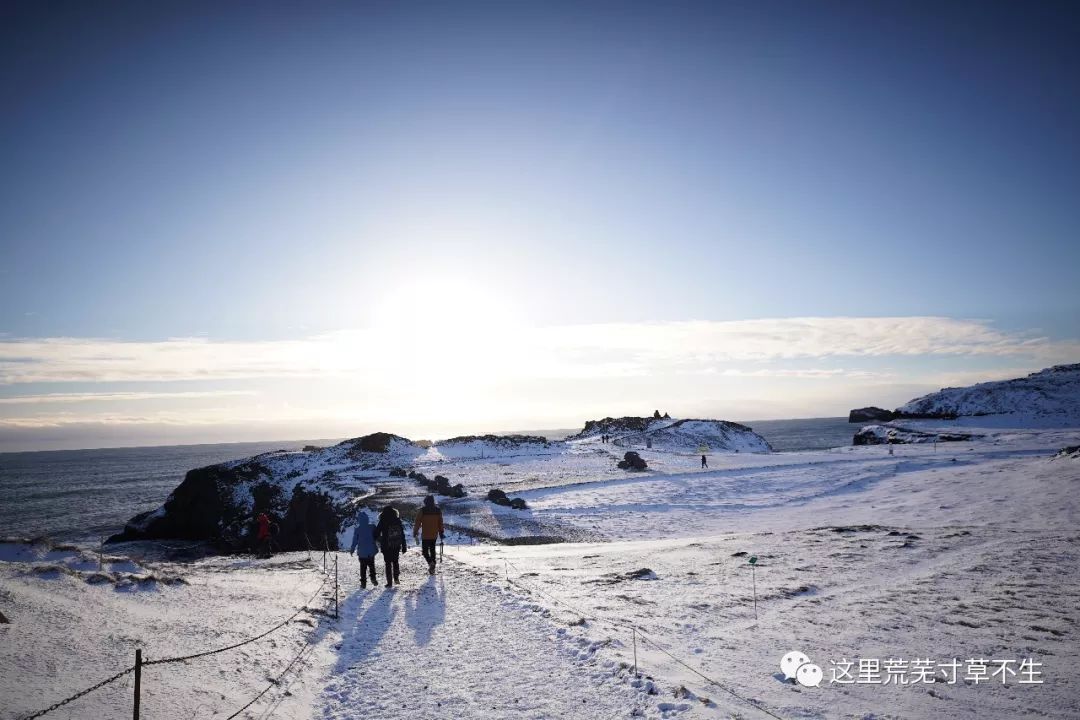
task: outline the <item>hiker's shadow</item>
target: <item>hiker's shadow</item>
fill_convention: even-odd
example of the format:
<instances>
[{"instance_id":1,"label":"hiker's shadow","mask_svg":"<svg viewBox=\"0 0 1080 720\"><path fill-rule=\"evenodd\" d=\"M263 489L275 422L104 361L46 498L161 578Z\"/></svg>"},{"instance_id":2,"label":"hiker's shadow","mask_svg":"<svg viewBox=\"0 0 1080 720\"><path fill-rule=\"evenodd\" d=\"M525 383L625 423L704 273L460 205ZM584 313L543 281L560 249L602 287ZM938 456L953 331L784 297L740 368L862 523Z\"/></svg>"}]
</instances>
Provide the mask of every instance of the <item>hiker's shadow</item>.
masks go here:
<instances>
[{"instance_id":1,"label":"hiker's shadow","mask_svg":"<svg viewBox=\"0 0 1080 720\"><path fill-rule=\"evenodd\" d=\"M340 611L344 627L341 643L342 650L338 655L335 671L341 672L362 662L378 648L379 644L390 628L397 612L397 608L393 606L394 592L372 592L362 590L349 596L342 605Z\"/></svg>"},{"instance_id":2,"label":"hiker's shadow","mask_svg":"<svg viewBox=\"0 0 1080 720\"><path fill-rule=\"evenodd\" d=\"M408 596L405 603L406 619L415 634L415 641L418 647L426 646L430 641L435 628L444 622L446 611L446 603L445 584L441 577L430 576L427 580L419 589Z\"/></svg>"}]
</instances>

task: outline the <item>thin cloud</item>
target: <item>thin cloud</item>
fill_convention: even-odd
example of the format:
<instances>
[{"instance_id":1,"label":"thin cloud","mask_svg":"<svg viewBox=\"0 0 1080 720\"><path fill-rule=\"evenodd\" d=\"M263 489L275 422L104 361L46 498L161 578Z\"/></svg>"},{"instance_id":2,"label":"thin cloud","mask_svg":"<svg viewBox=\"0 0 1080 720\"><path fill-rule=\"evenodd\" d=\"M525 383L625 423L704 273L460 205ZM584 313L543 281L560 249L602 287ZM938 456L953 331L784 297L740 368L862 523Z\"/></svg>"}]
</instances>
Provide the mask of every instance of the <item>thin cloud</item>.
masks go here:
<instances>
[{"instance_id":1,"label":"thin cloud","mask_svg":"<svg viewBox=\"0 0 1080 720\"><path fill-rule=\"evenodd\" d=\"M219 390L215 391L168 392L144 392L56 393L19 396L0 398L0 405L70 404L92 402L117 402L180 399L197 399L244 396L253 396L258 393L248 391Z\"/></svg>"},{"instance_id":2,"label":"thin cloud","mask_svg":"<svg viewBox=\"0 0 1080 720\"><path fill-rule=\"evenodd\" d=\"M436 328L427 336L422 327L413 335L377 330L350 330L299 339L251 342L213 341L203 338L174 338L152 343L85 338L0 339L0 385L52 382L142 382L367 376L389 382L407 377L432 376L455 379L575 378L716 373L732 363L838 358L953 356L1016 357L1039 367L1080 358L1080 341L1061 341L998 330L986 322L937 317L902 317L880 318L837 317L561 326L542 328L503 328L457 332Z\"/></svg>"}]
</instances>

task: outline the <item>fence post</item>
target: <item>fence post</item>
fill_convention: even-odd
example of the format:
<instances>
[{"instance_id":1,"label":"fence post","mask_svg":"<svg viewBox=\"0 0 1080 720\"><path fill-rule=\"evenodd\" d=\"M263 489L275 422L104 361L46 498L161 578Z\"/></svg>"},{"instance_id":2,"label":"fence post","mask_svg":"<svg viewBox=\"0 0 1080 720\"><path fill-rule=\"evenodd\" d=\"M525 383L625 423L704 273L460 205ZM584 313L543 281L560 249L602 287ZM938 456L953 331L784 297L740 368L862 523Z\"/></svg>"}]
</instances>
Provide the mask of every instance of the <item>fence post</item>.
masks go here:
<instances>
[{"instance_id":1,"label":"fence post","mask_svg":"<svg viewBox=\"0 0 1080 720\"><path fill-rule=\"evenodd\" d=\"M328 542L326 537L324 533L324 540L323 563L323 570L325 571L327 568L327 558L326 560Z\"/></svg>"},{"instance_id":2,"label":"fence post","mask_svg":"<svg viewBox=\"0 0 1080 720\"><path fill-rule=\"evenodd\" d=\"M99 572L103 570L103 546L105 538L101 537L99 541Z\"/></svg>"},{"instance_id":3,"label":"fence post","mask_svg":"<svg viewBox=\"0 0 1080 720\"><path fill-rule=\"evenodd\" d=\"M752 570L752 574L754 606L755 622L757 622L758 618L757 606L756 601L756 564L751 565Z\"/></svg>"},{"instance_id":4,"label":"fence post","mask_svg":"<svg viewBox=\"0 0 1080 720\"><path fill-rule=\"evenodd\" d=\"M142 653L141 648L136 648L136 654L134 676L134 693L133 716L133 720L139 720L140 712L141 673L142 661Z\"/></svg>"},{"instance_id":5,"label":"fence post","mask_svg":"<svg viewBox=\"0 0 1080 720\"><path fill-rule=\"evenodd\" d=\"M335 602L334 606L335 608L335 619L339 619L339 594L338 571L338 558L336 552L334 555L334 582L335 594L334 598Z\"/></svg>"},{"instance_id":6,"label":"fence post","mask_svg":"<svg viewBox=\"0 0 1080 720\"><path fill-rule=\"evenodd\" d=\"M632 627L633 635L633 649L634 665L633 670L635 677L638 675L637 649L636 632L636 627Z\"/></svg>"}]
</instances>

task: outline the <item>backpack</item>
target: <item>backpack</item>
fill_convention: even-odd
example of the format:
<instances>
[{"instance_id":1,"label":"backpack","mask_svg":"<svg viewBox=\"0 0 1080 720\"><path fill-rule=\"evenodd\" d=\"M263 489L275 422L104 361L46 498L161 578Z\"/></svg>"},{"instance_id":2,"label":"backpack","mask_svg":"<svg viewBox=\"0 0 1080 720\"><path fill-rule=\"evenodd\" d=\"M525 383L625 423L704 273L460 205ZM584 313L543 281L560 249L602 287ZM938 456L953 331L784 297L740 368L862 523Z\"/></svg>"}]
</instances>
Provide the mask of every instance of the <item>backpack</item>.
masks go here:
<instances>
[{"instance_id":1,"label":"backpack","mask_svg":"<svg viewBox=\"0 0 1080 720\"><path fill-rule=\"evenodd\" d=\"M391 522L386 529L384 537L384 553L388 550L392 553L400 551L404 544L404 535L403 528L399 520L398 522Z\"/></svg>"}]
</instances>

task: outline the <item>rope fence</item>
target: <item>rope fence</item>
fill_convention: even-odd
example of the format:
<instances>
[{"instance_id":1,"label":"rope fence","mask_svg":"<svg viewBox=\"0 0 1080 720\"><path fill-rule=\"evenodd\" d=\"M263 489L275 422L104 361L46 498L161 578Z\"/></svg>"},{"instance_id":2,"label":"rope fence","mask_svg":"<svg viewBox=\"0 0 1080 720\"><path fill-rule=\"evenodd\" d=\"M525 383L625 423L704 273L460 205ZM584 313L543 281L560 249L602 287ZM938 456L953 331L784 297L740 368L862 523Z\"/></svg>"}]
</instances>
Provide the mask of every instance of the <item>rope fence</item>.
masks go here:
<instances>
[{"instance_id":1,"label":"rope fence","mask_svg":"<svg viewBox=\"0 0 1080 720\"><path fill-rule=\"evenodd\" d=\"M333 568L320 569L317 563L314 569L323 575L322 581L312 595L291 615L257 635L221 647L180 656L143 660L141 648L136 651L136 663L93 685L32 714L24 716L19 720L35 720L133 673L135 678L134 719L138 720L141 668L151 666L184 663L230 651L258 641L285 627L311 606L330 581L334 581L334 618L339 616L338 552L333 552ZM613 627L628 631L632 634L634 651L634 675L638 677L637 648L638 639L706 682L745 704L777 720L784 720L781 716L755 700L744 696L707 674L672 652L638 626L591 611L587 611L522 579L525 573L513 563L504 559L504 577L506 582L528 593L538 595L584 619L607 623ZM277 676L273 677L263 689L246 703L225 719L233 720L247 710L280 683L285 676L312 650L315 633L309 633L299 650ZM450 559L463 566L475 569L479 568L448 553ZM519 577L511 577L509 571L513 567Z\"/></svg>"},{"instance_id":2,"label":"rope fence","mask_svg":"<svg viewBox=\"0 0 1080 720\"><path fill-rule=\"evenodd\" d=\"M524 572L504 557L504 575L506 582L530 593L534 593L573 612L582 618L607 623L615 627L630 631L632 635L634 650L634 672L637 676L637 654L636 650L638 637L658 651L715 687L746 704L777 720L783 720L782 717L752 698L747 698L696 668L688 662L672 653L638 627L620 620L585 611L554 595L541 590L532 584L522 581L520 577ZM519 574L519 578L510 578L509 568L514 568ZM470 567L474 567L452 555L450 557L458 563Z\"/></svg>"},{"instance_id":3,"label":"rope fence","mask_svg":"<svg viewBox=\"0 0 1080 720\"><path fill-rule=\"evenodd\" d=\"M337 555L335 551L333 573L314 567L315 571L323 575L322 581L317 589L304 604L288 617L259 634L229 645L186 655L148 660L142 660L142 648L136 650L136 661L134 665L118 672L102 681L29 715L24 716L19 720L35 720L95 691L100 689L134 672L135 680L133 714L134 720L139 720L139 712L142 668L151 666L182 663L226 652L258 641L285 627L303 612L309 611L312 604L332 579L334 583L334 617L338 618L338 596ZM314 633L310 633L297 655L293 657L283 671L270 681L269 685L233 714L228 716L228 720L234 719L260 699L276 685L311 647Z\"/></svg>"}]
</instances>

